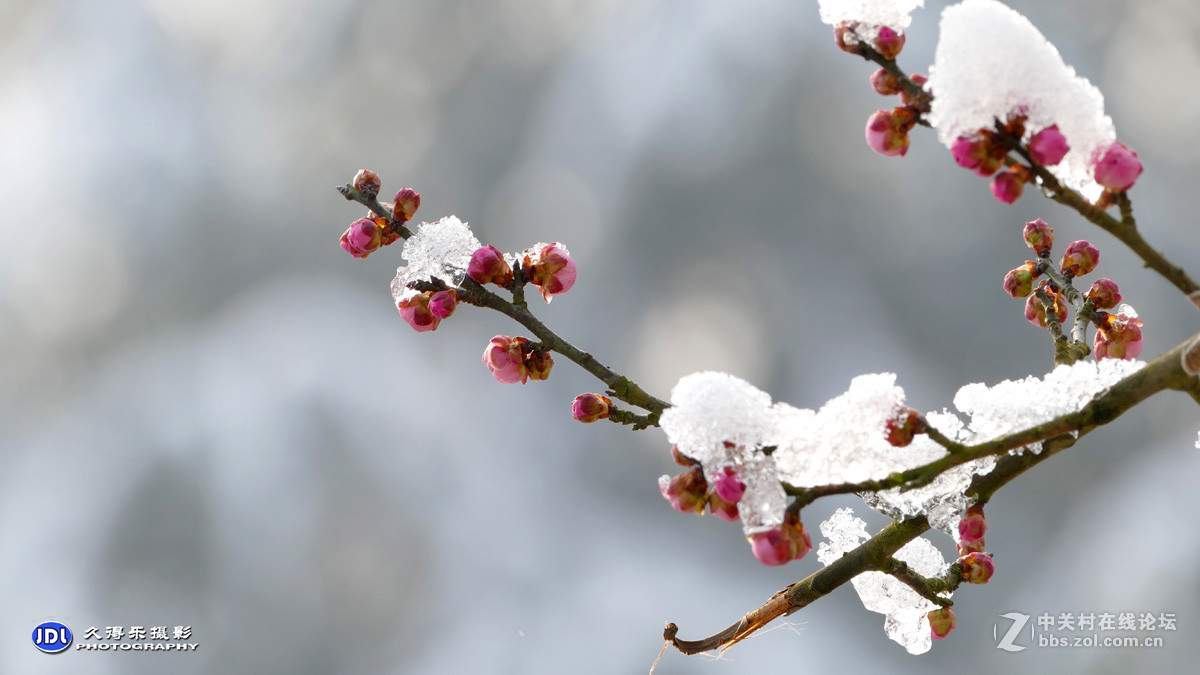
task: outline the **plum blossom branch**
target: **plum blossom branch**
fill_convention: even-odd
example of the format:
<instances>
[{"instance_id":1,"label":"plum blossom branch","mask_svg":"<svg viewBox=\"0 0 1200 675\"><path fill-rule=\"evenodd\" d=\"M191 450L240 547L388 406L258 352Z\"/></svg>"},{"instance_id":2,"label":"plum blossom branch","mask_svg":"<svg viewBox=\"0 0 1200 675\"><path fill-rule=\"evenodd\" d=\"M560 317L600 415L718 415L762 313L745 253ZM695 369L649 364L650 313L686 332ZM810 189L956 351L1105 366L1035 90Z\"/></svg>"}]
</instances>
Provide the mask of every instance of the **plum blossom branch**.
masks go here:
<instances>
[{"instance_id":1,"label":"plum blossom branch","mask_svg":"<svg viewBox=\"0 0 1200 675\"><path fill-rule=\"evenodd\" d=\"M477 306L495 310L511 318L523 326L539 339L545 348L566 357L606 384L613 396L629 404L643 408L656 416L669 407L667 403L647 393L635 382L604 365L592 355L576 347L553 331L531 313L528 307L508 301L467 277L457 289L460 301ZM413 285L415 290L436 292L451 289L444 281L432 282L421 282Z\"/></svg>"},{"instance_id":2,"label":"plum blossom branch","mask_svg":"<svg viewBox=\"0 0 1200 675\"><path fill-rule=\"evenodd\" d=\"M995 454L1035 442L1043 441L1042 452L1013 454L1002 457L991 472L975 476L966 493L978 503L986 503L1002 487L1031 468L1071 446L1093 429L1108 423L1157 392L1167 389L1183 390L1196 398L1197 378L1184 370L1183 356L1194 342L1200 342L1199 334L1172 349L1094 398L1079 410L993 441L966 448L918 470L943 462ZM663 637L683 654L694 654L721 648L726 649L778 618L792 614L864 572L888 569L891 557L903 546L928 530L930 526L924 515L893 522L866 541L837 560L806 578L779 591L766 602L721 632L699 640L678 639L678 625L669 623Z\"/></svg>"}]
</instances>

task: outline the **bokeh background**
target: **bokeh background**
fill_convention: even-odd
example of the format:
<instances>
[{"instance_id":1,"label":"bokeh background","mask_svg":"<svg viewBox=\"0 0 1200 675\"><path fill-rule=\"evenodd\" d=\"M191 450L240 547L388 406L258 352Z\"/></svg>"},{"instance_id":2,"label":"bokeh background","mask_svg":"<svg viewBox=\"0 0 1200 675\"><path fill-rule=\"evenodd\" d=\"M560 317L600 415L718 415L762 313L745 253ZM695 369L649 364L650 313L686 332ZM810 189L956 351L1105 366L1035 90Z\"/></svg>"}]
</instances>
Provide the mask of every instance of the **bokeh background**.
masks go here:
<instances>
[{"instance_id":1,"label":"bokeh background","mask_svg":"<svg viewBox=\"0 0 1200 675\"><path fill-rule=\"evenodd\" d=\"M879 158L862 141L865 118L885 102L868 87L871 65L836 50L812 0L457 0L359 1L8 0L0 3L0 587L0 672L646 673L660 648L663 621L677 621L685 638L714 633L818 565L814 555L780 569L758 565L734 524L676 514L660 498L655 478L673 470L662 433L573 423L568 402L597 384L564 360L547 383L499 385L478 361L488 338L516 330L503 316L463 309L433 334L416 334L397 317L388 290L399 247L355 261L336 246L341 230L363 211L332 191L364 166L380 172L387 194L404 184L422 191L421 220L456 214L504 251L552 240L567 242L582 270L575 290L537 313L563 334L665 398L677 377L704 368L734 372L796 406L817 407L862 372L895 371L915 407L940 410L962 384L1042 374L1051 366L1050 342L999 289L1003 273L1025 260L1020 224L1040 215L1056 226L1061 241L1090 238L1146 324L1146 356L1172 347L1200 326L1188 302L1101 231L1031 191L1011 208L992 200L985 181L957 168L932 134L918 130L907 158ZM656 673L750 673L787 668L852 672L1185 671L1200 658L1200 536L1194 526L1198 409L1183 396L1162 395L1002 491L988 508L998 572L990 585L957 594L958 632L922 657L907 656L848 587L717 659L666 654ZM1196 274L1200 167L1200 10L1191 1L1011 0L1104 92L1120 138L1138 150L1148 169L1132 193L1147 238ZM1161 649L997 651L992 633L999 613L1174 611L1178 627ZM33 626L49 618L73 627L191 625L192 654L39 654L29 643ZM941 1L916 12L901 65L919 73L931 62ZM819 501L804 514L812 531L837 506L865 506L848 498Z\"/></svg>"}]
</instances>

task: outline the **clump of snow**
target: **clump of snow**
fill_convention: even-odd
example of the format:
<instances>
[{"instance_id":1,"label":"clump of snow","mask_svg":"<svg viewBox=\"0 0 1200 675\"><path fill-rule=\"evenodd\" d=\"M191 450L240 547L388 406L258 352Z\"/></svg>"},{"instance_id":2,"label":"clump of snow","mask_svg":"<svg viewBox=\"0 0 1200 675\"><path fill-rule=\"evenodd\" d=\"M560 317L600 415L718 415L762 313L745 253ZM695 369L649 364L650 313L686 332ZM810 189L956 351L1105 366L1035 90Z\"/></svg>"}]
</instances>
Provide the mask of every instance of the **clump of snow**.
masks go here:
<instances>
[{"instance_id":1,"label":"clump of snow","mask_svg":"<svg viewBox=\"0 0 1200 675\"><path fill-rule=\"evenodd\" d=\"M889 638L905 647L911 654L920 654L930 650L932 641L931 633L926 614L938 606L893 577L883 572L866 572L854 578L852 583L865 608L885 615L884 629ZM819 543L817 557L823 565L828 566L859 545L868 538L864 521L854 516L852 509L841 508L819 526L820 532L828 541ZM949 565L933 544L923 537L918 537L901 548L894 557L906 563L917 573L930 578L944 576Z\"/></svg>"},{"instance_id":2,"label":"clump of snow","mask_svg":"<svg viewBox=\"0 0 1200 675\"><path fill-rule=\"evenodd\" d=\"M1105 114L1102 92L1064 63L1058 51L1024 16L995 0L967 0L944 10L940 24L940 35L927 86L935 97L928 118L943 144L950 147L958 137L972 135L980 128L992 129L996 118L1003 120L1016 113L1027 115L1026 137L1056 123L1071 147L1064 160L1049 170L1068 185L1082 191L1089 199L1099 196L1101 189L1090 176L1096 152L1112 143L1116 137L1112 119Z\"/></svg>"},{"instance_id":3,"label":"clump of snow","mask_svg":"<svg viewBox=\"0 0 1200 675\"><path fill-rule=\"evenodd\" d=\"M776 431L771 441L777 448L773 455L782 481L801 487L879 478L905 467L918 465L905 460L921 459L925 456L892 447L884 438L884 425L904 402L904 391L895 385L895 375L891 373L861 375L853 379L847 392L830 400L816 412L780 404L776 406Z\"/></svg>"},{"instance_id":4,"label":"clump of snow","mask_svg":"<svg viewBox=\"0 0 1200 675\"><path fill-rule=\"evenodd\" d=\"M872 40L877 34L880 27L885 26L902 33L910 24L912 11L924 5L924 0L819 0L820 17L823 22L836 26L844 22L859 23L860 27L854 31L865 40Z\"/></svg>"},{"instance_id":5,"label":"clump of snow","mask_svg":"<svg viewBox=\"0 0 1200 675\"><path fill-rule=\"evenodd\" d=\"M930 424L952 440L971 445L986 442L1037 425L1078 410L1095 396L1143 367L1146 363L1134 360L1106 359L1098 362L1085 361L1059 366L1043 378L1029 377L1018 380L1007 380L990 387L980 383L968 384L959 389L953 403L970 421L965 425L955 414L946 411L926 415ZM992 456L965 463L944 473L928 485L905 492L894 490L861 495L867 505L894 519L926 514L932 527L952 534L970 501L962 494L975 476L990 473L999 457ZM926 463L940 456L940 448L926 437L918 436L910 448L928 458L918 463ZM1025 451L1041 452L1041 443L1035 443L1012 450L1008 454L1018 454Z\"/></svg>"},{"instance_id":6,"label":"clump of snow","mask_svg":"<svg viewBox=\"0 0 1200 675\"><path fill-rule=\"evenodd\" d=\"M954 405L971 418L963 442L980 443L1039 424L1078 410L1096 395L1143 367L1145 362L1136 360L1106 359L1097 362L1082 360L1072 365L1060 365L1043 378L1029 377L1018 380L1006 380L990 388L980 383L970 384L960 388L954 399ZM1029 448L1035 452L1040 452L1040 444L1032 444Z\"/></svg>"},{"instance_id":7,"label":"clump of snow","mask_svg":"<svg viewBox=\"0 0 1200 675\"><path fill-rule=\"evenodd\" d=\"M718 471L730 465L738 469L747 487L738 509L747 534L772 528L782 523L786 499L773 460L760 451L775 427L770 395L727 373L701 372L682 377L671 392L671 407L662 414L660 424L670 440L684 454L702 463L708 480L715 481Z\"/></svg>"},{"instance_id":8,"label":"clump of snow","mask_svg":"<svg viewBox=\"0 0 1200 675\"><path fill-rule=\"evenodd\" d=\"M405 243L401 254L409 263L399 268L391 286L393 298L397 303L418 293L408 288L408 284L419 281L430 281L435 277L455 287L463 281L471 256L481 245L468 226L454 216L447 216L433 223L422 223L414 230L414 234Z\"/></svg>"},{"instance_id":9,"label":"clump of snow","mask_svg":"<svg viewBox=\"0 0 1200 675\"><path fill-rule=\"evenodd\" d=\"M723 468L732 466L741 473L747 488L739 509L747 535L780 525L787 500L781 481L799 488L883 478L892 473L921 466L945 456L946 451L926 435L918 435L907 448L892 447L884 437L884 424L906 400L892 373L863 375L853 379L847 392L828 401L818 412L781 403L773 404L769 395L738 378L724 373L706 372L684 376L671 392L671 406L659 420L669 439L684 454L702 463L707 479L714 482ZM949 439L968 445L986 442L1078 410L1096 395L1146 365L1142 361L1107 359L1060 366L1043 378L1031 377L994 385L970 384L961 388L953 401L966 420L949 411L927 414L929 423ZM895 519L925 514L932 527L952 534L971 501L963 494L975 476L991 472L999 458L992 456L967 462L945 472L928 485L903 492L897 489L860 495L869 506ZM1012 450L1010 454L1042 451L1040 442ZM769 446L775 448L769 456L761 451Z\"/></svg>"}]
</instances>

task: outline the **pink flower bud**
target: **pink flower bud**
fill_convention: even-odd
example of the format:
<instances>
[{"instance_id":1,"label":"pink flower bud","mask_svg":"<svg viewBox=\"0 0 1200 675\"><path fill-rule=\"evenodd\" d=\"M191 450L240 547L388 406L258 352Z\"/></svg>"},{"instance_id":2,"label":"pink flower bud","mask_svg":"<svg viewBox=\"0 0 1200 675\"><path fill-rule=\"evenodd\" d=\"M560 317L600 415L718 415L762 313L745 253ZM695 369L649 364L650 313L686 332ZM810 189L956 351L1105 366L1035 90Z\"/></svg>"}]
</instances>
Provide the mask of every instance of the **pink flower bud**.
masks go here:
<instances>
[{"instance_id":1,"label":"pink flower bud","mask_svg":"<svg viewBox=\"0 0 1200 675\"><path fill-rule=\"evenodd\" d=\"M468 264L467 275L473 280L482 285L493 283L505 287L511 285L513 278L513 271L501 252L493 246L488 245L475 250Z\"/></svg>"},{"instance_id":2,"label":"pink flower bud","mask_svg":"<svg viewBox=\"0 0 1200 675\"><path fill-rule=\"evenodd\" d=\"M739 513L737 504L723 499L715 492L711 492L708 496L708 505L711 513L721 519L731 522L736 521L739 517Z\"/></svg>"},{"instance_id":3,"label":"pink flower bud","mask_svg":"<svg viewBox=\"0 0 1200 675\"><path fill-rule=\"evenodd\" d=\"M1005 170L997 173L990 184L991 192L996 199L1007 204L1011 204L1017 200L1023 192L1024 180L1018 171Z\"/></svg>"},{"instance_id":4,"label":"pink flower bud","mask_svg":"<svg viewBox=\"0 0 1200 675\"><path fill-rule=\"evenodd\" d=\"M999 143L990 132L982 132L978 135L973 137L959 137L951 147L952 155L958 165L971 171L980 176L987 177L993 175L1003 164L1007 151L1003 144Z\"/></svg>"},{"instance_id":5,"label":"pink flower bud","mask_svg":"<svg viewBox=\"0 0 1200 675\"><path fill-rule=\"evenodd\" d=\"M483 361L490 371L495 379L503 383L526 382L528 375L525 363L525 356L523 347L527 339L520 337L515 338L499 335L491 339L483 354Z\"/></svg>"},{"instance_id":6,"label":"pink flower bud","mask_svg":"<svg viewBox=\"0 0 1200 675\"><path fill-rule=\"evenodd\" d=\"M747 539L751 543L753 555L762 563L771 566L781 565L793 560L801 558L811 549L811 539L798 518L787 513L784 522L780 527L771 530L750 535Z\"/></svg>"},{"instance_id":7,"label":"pink flower bud","mask_svg":"<svg viewBox=\"0 0 1200 675\"><path fill-rule=\"evenodd\" d=\"M433 293L429 301L428 305L430 313L438 319L446 319L454 313L457 303L457 292L453 290L446 290Z\"/></svg>"},{"instance_id":8,"label":"pink flower bud","mask_svg":"<svg viewBox=\"0 0 1200 675\"><path fill-rule=\"evenodd\" d=\"M988 526L981 506L977 505L969 507L958 525L959 538L961 542L983 542Z\"/></svg>"},{"instance_id":9,"label":"pink flower bud","mask_svg":"<svg viewBox=\"0 0 1200 675\"><path fill-rule=\"evenodd\" d=\"M903 106L915 107L918 103L916 97L910 95L907 91L901 90L900 95L900 100ZM915 84L922 88L928 82L928 78L921 74L912 74L909 79Z\"/></svg>"},{"instance_id":10,"label":"pink flower bud","mask_svg":"<svg viewBox=\"0 0 1200 675\"><path fill-rule=\"evenodd\" d=\"M1091 300L1095 309L1102 310L1110 309L1116 307L1122 298L1119 292L1117 284L1108 278L1102 278L1093 283L1093 284L1085 296Z\"/></svg>"},{"instance_id":11,"label":"pink flower bud","mask_svg":"<svg viewBox=\"0 0 1200 675\"><path fill-rule=\"evenodd\" d=\"M379 225L374 220L367 218L362 218L353 222L340 238L340 246L356 258L365 258L380 247L382 239L382 231Z\"/></svg>"},{"instance_id":12,"label":"pink flower bud","mask_svg":"<svg viewBox=\"0 0 1200 675\"><path fill-rule=\"evenodd\" d=\"M408 187L404 187L394 195L393 215L397 220L406 221L410 220L419 208L420 202L420 194Z\"/></svg>"},{"instance_id":13,"label":"pink flower bud","mask_svg":"<svg viewBox=\"0 0 1200 675\"><path fill-rule=\"evenodd\" d=\"M885 424L885 439L895 447L905 447L911 444L915 434L926 433L928 425L924 417L918 412L911 408L901 408L896 411L893 417L887 420Z\"/></svg>"},{"instance_id":14,"label":"pink flower bud","mask_svg":"<svg viewBox=\"0 0 1200 675\"><path fill-rule=\"evenodd\" d=\"M675 509L683 513L692 512L702 516L708 501L707 485L701 469L697 467L690 471L686 471L673 477L663 475L659 480L660 490L664 498L668 500Z\"/></svg>"},{"instance_id":15,"label":"pink flower bud","mask_svg":"<svg viewBox=\"0 0 1200 675\"><path fill-rule=\"evenodd\" d=\"M882 95L887 96L899 94L902 90L896 77L883 68L880 68L871 75L870 80L872 86L876 92Z\"/></svg>"},{"instance_id":16,"label":"pink flower bud","mask_svg":"<svg viewBox=\"0 0 1200 675\"><path fill-rule=\"evenodd\" d=\"M554 364L552 354L548 351L531 351L526 357L525 364L529 379L533 381L542 381L548 379Z\"/></svg>"},{"instance_id":17,"label":"pink flower bud","mask_svg":"<svg viewBox=\"0 0 1200 675\"><path fill-rule=\"evenodd\" d=\"M1119 142L1115 142L1101 152L1095 166L1093 174L1096 182L1105 187L1108 191L1116 193L1123 192L1131 188L1144 169L1136 152Z\"/></svg>"},{"instance_id":18,"label":"pink flower bud","mask_svg":"<svg viewBox=\"0 0 1200 675\"><path fill-rule=\"evenodd\" d=\"M386 218L377 217L372 219L380 226L382 234L381 243L382 246L390 245L401 238L399 232L393 229L390 219Z\"/></svg>"},{"instance_id":19,"label":"pink flower bud","mask_svg":"<svg viewBox=\"0 0 1200 675\"><path fill-rule=\"evenodd\" d=\"M986 584L994 574L995 567L990 555L980 552L973 552L965 556L958 561L962 569L962 579L974 584Z\"/></svg>"},{"instance_id":20,"label":"pink flower bud","mask_svg":"<svg viewBox=\"0 0 1200 675\"><path fill-rule=\"evenodd\" d=\"M1023 231L1023 237L1028 246L1040 257L1048 257L1054 241L1053 228L1040 218L1027 222Z\"/></svg>"},{"instance_id":21,"label":"pink flower bud","mask_svg":"<svg viewBox=\"0 0 1200 675\"><path fill-rule=\"evenodd\" d=\"M1031 137L1028 143L1028 148L1030 155L1035 162L1044 166L1053 166L1061 162L1070 149L1065 138L1056 125L1052 125L1043 129Z\"/></svg>"},{"instance_id":22,"label":"pink flower bud","mask_svg":"<svg viewBox=\"0 0 1200 675\"><path fill-rule=\"evenodd\" d=\"M929 612L927 616L929 620L932 634L932 639L939 640L946 637L953 631L956 626L956 616L951 607L944 607L939 609Z\"/></svg>"},{"instance_id":23,"label":"pink flower bud","mask_svg":"<svg viewBox=\"0 0 1200 675\"><path fill-rule=\"evenodd\" d=\"M1042 328L1048 328L1047 315L1045 305L1034 293L1028 297L1025 309L1025 317L1032 325ZM1067 304L1063 298L1047 288L1047 292L1053 300L1055 316L1060 324L1066 320L1068 315Z\"/></svg>"},{"instance_id":24,"label":"pink flower bud","mask_svg":"<svg viewBox=\"0 0 1200 675\"><path fill-rule=\"evenodd\" d=\"M850 23L845 22L834 28L835 44L843 51L851 54L862 55L862 45L854 31L858 25L856 22Z\"/></svg>"},{"instance_id":25,"label":"pink flower bud","mask_svg":"<svg viewBox=\"0 0 1200 675\"><path fill-rule=\"evenodd\" d=\"M721 500L735 504L739 502L743 496L745 491L745 484L740 480L738 472L733 467L724 467L721 471L713 486L713 491Z\"/></svg>"},{"instance_id":26,"label":"pink flower bud","mask_svg":"<svg viewBox=\"0 0 1200 675\"><path fill-rule=\"evenodd\" d=\"M436 330L440 322L440 318L433 313L430 308L432 292L426 292L413 295L400 301L397 305L401 317L417 332L426 332Z\"/></svg>"},{"instance_id":27,"label":"pink flower bud","mask_svg":"<svg viewBox=\"0 0 1200 675\"><path fill-rule=\"evenodd\" d=\"M525 255L524 264L527 271L527 279L537 287L547 302L554 296L567 292L575 284L577 273L576 264L569 255L565 247L558 243L551 243L532 255Z\"/></svg>"},{"instance_id":28,"label":"pink flower bud","mask_svg":"<svg viewBox=\"0 0 1200 675\"><path fill-rule=\"evenodd\" d=\"M363 169L356 174L353 180L353 187L367 197L376 197L381 186L381 181L379 176L374 171Z\"/></svg>"},{"instance_id":29,"label":"pink flower bud","mask_svg":"<svg viewBox=\"0 0 1200 675\"><path fill-rule=\"evenodd\" d=\"M608 418L612 403L611 399L603 395L592 393L578 395L572 402L572 415L575 420L585 423L591 423Z\"/></svg>"},{"instance_id":30,"label":"pink flower bud","mask_svg":"<svg viewBox=\"0 0 1200 675\"><path fill-rule=\"evenodd\" d=\"M893 60L899 55L905 43L906 39L903 33L899 33L888 27L884 26L879 29L878 35L874 43L874 47L877 52L886 59Z\"/></svg>"},{"instance_id":31,"label":"pink flower bud","mask_svg":"<svg viewBox=\"0 0 1200 675\"><path fill-rule=\"evenodd\" d=\"M1062 273L1069 277L1076 277L1088 274L1095 268L1099 261L1099 252L1097 248L1085 240L1080 240L1069 244L1065 250L1060 264Z\"/></svg>"},{"instance_id":32,"label":"pink flower bud","mask_svg":"<svg viewBox=\"0 0 1200 675\"><path fill-rule=\"evenodd\" d=\"M1143 322L1137 318L1127 306L1123 306L1122 311L1114 315L1106 315L1102 318L1103 324L1096 332L1093 348L1097 360L1106 358L1133 359L1140 355L1143 345L1143 338L1141 328Z\"/></svg>"},{"instance_id":33,"label":"pink flower bud","mask_svg":"<svg viewBox=\"0 0 1200 675\"><path fill-rule=\"evenodd\" d=\"M872 150L884 156L904 156L909 148L910 140L906 129L902 129L896 118L894 111L878 110L868 120L865 131L865 136L867 143Z\"/></svg>"},{"instance_id":34,"label":"pink flower bud","mask_svg":"<svg viewBox=\"0 0 1200 675\"><path fill-rule=\"evenodd\" d=\"M1009 271L1004 278L1003 283L1003 288L1012 298L1027 297L1033 291L1033 274L1030 265L1027 264L1023 266Z\"/></svg>"}]
</instances>

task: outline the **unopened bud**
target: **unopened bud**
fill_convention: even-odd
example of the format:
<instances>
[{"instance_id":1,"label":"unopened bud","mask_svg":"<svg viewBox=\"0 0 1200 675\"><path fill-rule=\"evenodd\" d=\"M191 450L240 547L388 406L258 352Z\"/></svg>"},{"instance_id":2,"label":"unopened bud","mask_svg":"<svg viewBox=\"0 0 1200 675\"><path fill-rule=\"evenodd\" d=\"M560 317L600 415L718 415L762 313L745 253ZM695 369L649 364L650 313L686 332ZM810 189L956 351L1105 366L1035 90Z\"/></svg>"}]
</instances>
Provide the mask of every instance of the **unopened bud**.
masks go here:
<instances>
[{"instance_id":1,"label":"unopened bud","mask_svg":"<svg viewBox=\"0 0 1200 675\"><path fill-rule=\"evenodd\" d=\"M1091 300L1095 309L1102 310L1110 309L1116 307L1122 298L1116 283L1107 278L1101 278L1093 283L1093 284L1085 296Z\"/></svg>"},{"instance_id":2,"label":"unopened bud","mask_svg":"<svg viewBox=\"0 0 1200 675\"><path fill-rule=\"evenodd\" d=\"M892 445L896 447L905 447L911 444L915 434L927 433L928 425L924 417L918 412L911 408L901 408L890 418L885 423L885 439Z\"/></svg>"},{"instance_id":3,"label":"unopened bud","mask_svg":"<svg viewBox=\"0 0 1200 675\"><path fill-rule=\"evenodd\" d=\"M882 95L887 96L899 94L901 90L899 82L895 76L883 68L880 68L871 75L870 80L872 86L876 92Z\"/></svg>"},{"instance_id":4,"label":"unopened bud","mask_svg":"<svg viewBox=\"0 0 1200 675\"><path fill-rule=\"evenodd\" d=\"M889 60L894 60L899 54L903 48L906 40L905 36L902 32L898 32L886 26L884 26L879 29L878 35L874 42L874 48L880 55Z\"/></svg>"},{"instance_id":5,"label":"unopened bud","mask_svg":"<svg viewBox=\"0 0 1200 675\"><path fill-rule=\"evenodd\" d=\"M708 501L707 485L701 469L698 467L672 477L664 475L659 480L660 491L676 510L686 513L692 512L702 516Z\"/></svg>"},{"instance_id":6,"label":"unopened bud","mask_svg":"<svg viewBox=\"0 0 1200 675\"><path fill-rule=\"evenodd\" d=\"M1093 174L1096 182L1103 186L1110 192L1118 193L1126 191L1132 186L1143 171L1143 167L1136 152L1119 142L1114 142L1101 152L1095 166Z\"/></svg>"},{"instance_id":7,"label":"unopened bud","mask_svg":"<svg viewBox=\"0 0 1200 675\"><path fill-rule=\"evenodd\" d=\"M995 570L994 563L990 555L980 552L972 552L959 560L962 570L962 579L973 584L986 584L993 575Z\"/></svg>"},{"instance_id":8,"label":"unopened bud","mask_svg":"<svg viewBox=\"0 0 1200 675\"><path fill-rule=\"evenodd\" d=\"M342 248L356 258L367 258L369 254L377 250L382 244L382 230L377 222L369 218L362 218L353 222L340 238L340 244Z\"/></svg>"},{"instance_id":9,"label":"unopened bud","mask_svg":"<svg viewBox=\"0 0 1200 675\"><path fill-rule=\"evenodd\" d=\"M1070 149L1065 137L1059 130L1056 124L1043 129L1031 137L1028 143L1028 148L1030 155L1035 162L1044 166L1053 166L1061 162Z\"/></svg>"},{"instance_id":10,"label":"unopened bud","mask_svg":"<svg viewBox=\"0 0 1200 675\"><path fill-rule=\"evenodd\" d=\"M454 313L458 301L457 292L451 289L451 290L440 291L433 293L429 301L429 309L432 315L439 319L446 319Z\"/></svg>"},{"instance_id":11,"label":"unopened bud","mask_svg":"<svg viewBox=\"0 0 1200 675\"><path fill-rule=\"evenodd\" d=\"M404 187L395 194L393 209L393 215L396 220L407 221L411 219L418 209L420 204L420 194L408 187Z\"/></svg>"},{"instance_id":12,"label":"unopened bud","mask_svg":"<svg viewBox=\"0 0 1200 675\"><path fill-rule=\"evenodd\" d=\"M381 186L381 180L377 173L371 170L363 169L356 174L353 180L353 187L365 196L369 198L377 196Z\"/></svg>"},{"instance_id":13,"label":"unopened bud","mask_svg":"<svg viewBox=\"0 0 1200 675\"><path fill-rule=\"evenodd\" d=\"M1027 245L1040 257L1048 257L1054 241L1053 228L1039 218L1032 221L1027 222L1023 231L1023 238Z\"/></svg>"},{"instance_id":14,"label":"unopened bud","mask_svg":"<svg viewBox=\"0 0 1200 675\"><path fill-rule=\"evenodd\" d=\"M1005 276L1003 282L1003 288L1012 298L1026 297L1032 292L1033 286L1033 273L1030 265L1027 264L1023 266L1009 271Z\"/></svg>"},{"instance_id":15,"label":"unopened bud","mask_svg":"<svg viewBox=\"0 0 1200 675\"><path fill-rule=\"evenodd\" d=\"M945 607L929 612L927 616L929 620L933 640L939 640L945 638L953 631L956 626L956 617L953 611L950 607Z\"/></svg>"},{"instance_id":16,"label":"unopened bud","mask_svg":"<svg viewBox=\"0 0 1200 675\"><path fill-rule=\"evenodd\" d=\"M612 405L611 399L603 395L592 393L578 395L572 402L572 415L575 420L585 423L591 423L608 418Z\"/></svg>"},{"instance_id":17,"label":"unopened bud","mask_svg":"<svg viewBox=\"0 0 1200 675\"><path fill-rule=\"evenodd\" d=\"M1077 277L1085 275L1093 271L1099 261L1100 254L1097 248L1085 240L1081 240L1070 243L1065 250L1060 264L1062 273L1069 277Z\"/></svg>"}]
</instances>

